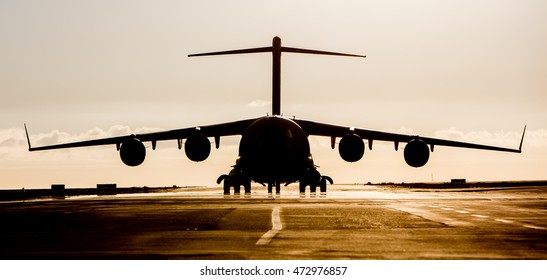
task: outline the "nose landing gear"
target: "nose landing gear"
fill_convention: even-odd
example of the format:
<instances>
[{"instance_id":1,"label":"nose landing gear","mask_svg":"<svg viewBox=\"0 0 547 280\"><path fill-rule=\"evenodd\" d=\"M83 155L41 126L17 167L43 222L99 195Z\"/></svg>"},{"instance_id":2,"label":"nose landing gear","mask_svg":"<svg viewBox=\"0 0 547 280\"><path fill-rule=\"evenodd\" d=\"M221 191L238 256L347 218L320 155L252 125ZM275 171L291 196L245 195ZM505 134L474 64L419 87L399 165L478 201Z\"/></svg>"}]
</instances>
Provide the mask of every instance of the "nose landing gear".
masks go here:
<instances>
[{"instance_id":1,"label":"nose landing gear","mask_svg":"<svg viewBox=\"0 0 547 280\"><path fill-rule=\"evenodd\" d=\"M278 196L280 195L281 186L280 182L269 182L268 185L268 195L271 196L272 196L273 190L274 185L275 187L275 191Z\"/></svg>"}]
</instances>

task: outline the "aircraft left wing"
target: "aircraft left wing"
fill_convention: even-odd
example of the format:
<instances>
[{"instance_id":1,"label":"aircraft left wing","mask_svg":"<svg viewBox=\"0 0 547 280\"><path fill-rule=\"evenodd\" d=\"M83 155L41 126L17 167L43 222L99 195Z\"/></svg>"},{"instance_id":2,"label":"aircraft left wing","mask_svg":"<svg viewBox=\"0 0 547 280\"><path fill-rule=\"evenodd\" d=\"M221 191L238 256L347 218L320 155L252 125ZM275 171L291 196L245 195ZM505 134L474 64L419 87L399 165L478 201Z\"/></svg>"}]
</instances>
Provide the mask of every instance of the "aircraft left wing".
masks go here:
<instances>
[{"instance_id":1,"label":"aircraft left wing","mask_svg":"<svg viewBox=\"0 0 547 280\"><path fill-rule=\"evenodd\" d=\"M304 120L295 120L303 129L308 135L326 136L332 138L331 145L333 149L336 137L344 137L348 135L356 135L364 140L368 140L369 148L371 150L373 140L394 142L397 150L399 142L404 142L408 143L412 141L420 141L420 143L424 143L430 147L432 152L435 146L449 146L453 147L477 149L508 152L521 153L522 151L522 144L526 127L524 129L520 143L519 148L515 149L478 144L440 139L436 138L424 137L417 135L409 135L386 132L336 125L315 122Z\"/></svg>"},{"instance_id":2,"label":"aircraft left wing","mask_svg":"<svg viewBox=\"0 0 547 280\"><path fill-rule=\"evenodd\" d=\"M193 135L198 134L207 137L215 137L215 141L218 149L219 141L219 137L224 136L237 135L241 135L250 124L257 119L249 119L244 120L219 124L178 129L151 133L137 134L82 141L44 146L36 147L31 146L29 135L25 123L25 130L29 147L29 151L34 151L58 149L82 147L106 145L110 145L115 144L119 150L121 144L129 140L136 139L142 142L151 142L154 149L157 141L172 140L179 140L179 149L182 143L182 139L186 139Z\"/></svg>"}]
</instances>

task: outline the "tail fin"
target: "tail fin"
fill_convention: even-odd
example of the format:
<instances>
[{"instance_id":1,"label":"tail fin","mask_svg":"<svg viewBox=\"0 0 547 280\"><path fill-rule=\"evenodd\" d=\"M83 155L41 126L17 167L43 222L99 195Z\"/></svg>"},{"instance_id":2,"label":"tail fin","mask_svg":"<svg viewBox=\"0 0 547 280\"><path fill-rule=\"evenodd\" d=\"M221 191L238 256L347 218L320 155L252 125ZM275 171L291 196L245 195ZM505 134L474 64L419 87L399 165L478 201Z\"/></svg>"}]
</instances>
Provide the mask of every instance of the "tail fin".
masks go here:
<instances>
[{"instance_id":1,"label":"tail fin","mask_svg":"<svg viewBox=\"0 0 547 280\"><path fill-rule=\"evenodd\" d=\"M310 54L325 55L342 56L366 58L366 55L361 55L341 53L316 50L302 49L298 48L282 47L280 38L276 36L273 38L271 47L254 48L235 50L214 52L194 54L187 55L188 57L207 56L221 55L240 54L271 52L273 61L272 66L272 115L281 115L281 105L280 107L281 99L280 89L281 79L281 52L299 53Z\"/></svg>"}]
</instances>

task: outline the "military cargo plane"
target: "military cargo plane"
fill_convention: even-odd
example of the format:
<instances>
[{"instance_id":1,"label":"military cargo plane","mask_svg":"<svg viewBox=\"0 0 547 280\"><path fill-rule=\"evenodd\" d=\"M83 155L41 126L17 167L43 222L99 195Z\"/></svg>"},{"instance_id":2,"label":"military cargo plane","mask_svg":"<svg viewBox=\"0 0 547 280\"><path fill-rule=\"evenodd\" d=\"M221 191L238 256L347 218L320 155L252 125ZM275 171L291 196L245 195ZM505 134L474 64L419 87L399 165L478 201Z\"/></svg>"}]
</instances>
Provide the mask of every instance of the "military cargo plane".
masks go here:
<instances>
[{"instance_id":1,"label":"military cargo plane","mask_svg":"<svg viewBox=\"0 0 547 280\"><path fill-rule=\"evenodd\" d=\"M131 166L138 166L145 160L146 150L143 142L151 142L152 150L156 148L157 141L173 140L177 142L179 150L184 146L185 153L190 160L197 162L206 160L210 154L211 148L210 138L214 139L215 147L219 148L221 137L227 136L240 135L239 155L230 172L219 177L217 183L224 183L224 194L230 194L231 189L240 194L242 185L245 193L251 193L251 182L256 182L268 186L268 193L279 192L282 184L287 185L294 182L299 182L301 194L309 185L310 192L315 193L318 186L322 193L327 192L327 182L333 184L332 178L320 174L313 160L308 139L310 135L330 137L332 149L336 147L336 139L339 138L338 148L341 158L348 162L356 162L362 158L366 149L365 140L369 149L373 148L373 141L393 141L395 150L399 149L399 143L407 143L404 147L404 159L408 165L416 168L424 166L435 146L444 146L521 153L525 127L518 149L514 149L469 143L412 135L399 134L340 125L336 125L286 117L281 114L281 53L297 53L365 58L365 55L360 55L287 47L282 46L280 37L274 37L271 46L237 50L192 54L188 57L257 53L271 53L273 61L272 66L272 114L256 118L223 123L142 134L137 134L37 147L32 147L26 126L25 127L30 152L35 151L104 145L115 145L124 164Z\"/></svg>"}]
</instances>

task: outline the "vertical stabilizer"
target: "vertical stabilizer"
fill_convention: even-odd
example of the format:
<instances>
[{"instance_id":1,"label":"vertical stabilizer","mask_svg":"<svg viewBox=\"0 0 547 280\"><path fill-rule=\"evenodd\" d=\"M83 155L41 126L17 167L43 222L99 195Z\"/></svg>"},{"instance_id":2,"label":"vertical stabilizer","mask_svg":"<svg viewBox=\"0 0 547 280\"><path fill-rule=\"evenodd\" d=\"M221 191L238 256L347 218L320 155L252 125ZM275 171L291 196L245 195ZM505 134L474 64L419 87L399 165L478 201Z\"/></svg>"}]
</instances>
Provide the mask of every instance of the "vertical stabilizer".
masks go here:
<instances>
[{"instance_id":1,"label":"vertical stabilizer","mask_svg":"<svg viewBox=\"0 0 547 280\"><path fill-rule=\"evenodd\" d=\"M206 53L194 54L188 55L189 57L200 56L225 55L234 54L260 53L263 52L272 52L272 115L281 115L281 53L285 52L311 54L325 55L344 56L365 58L365 55L360 55L314 50L285 47L281 47L281 39L277 36L273 38L271 47L254 48Z\"/></svg>"},{"instance_id":2,"label":"vertical stabilizer","mask_svg":"<svg viewBox=\"0 0 547 280\"><path fill-rule=\"evenodd\" d=\"M272 115L281 115L281 39L277 36L272 39Z\"/></svg>"}]
</instances>

